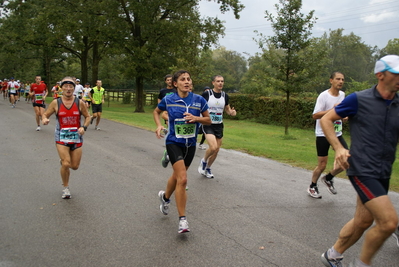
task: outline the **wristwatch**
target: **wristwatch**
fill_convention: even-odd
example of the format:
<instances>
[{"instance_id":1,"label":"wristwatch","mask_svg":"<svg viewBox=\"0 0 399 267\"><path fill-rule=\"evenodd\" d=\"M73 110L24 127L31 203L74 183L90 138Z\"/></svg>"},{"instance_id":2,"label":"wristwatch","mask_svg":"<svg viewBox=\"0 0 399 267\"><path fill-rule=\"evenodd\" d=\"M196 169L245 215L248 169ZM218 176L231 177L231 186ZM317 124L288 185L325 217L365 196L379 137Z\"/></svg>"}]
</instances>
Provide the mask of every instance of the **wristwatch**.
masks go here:
<instances>
[{"instance_id":1,"label":"wristwatch","mask_svg":"<svg viewBox=\"0 0 399 267\"><path fill-rule=\"evenodd\" d=\"M87 126L80 126L84 128L84 131L87 131Z\"/></svg>"}]
</instances>

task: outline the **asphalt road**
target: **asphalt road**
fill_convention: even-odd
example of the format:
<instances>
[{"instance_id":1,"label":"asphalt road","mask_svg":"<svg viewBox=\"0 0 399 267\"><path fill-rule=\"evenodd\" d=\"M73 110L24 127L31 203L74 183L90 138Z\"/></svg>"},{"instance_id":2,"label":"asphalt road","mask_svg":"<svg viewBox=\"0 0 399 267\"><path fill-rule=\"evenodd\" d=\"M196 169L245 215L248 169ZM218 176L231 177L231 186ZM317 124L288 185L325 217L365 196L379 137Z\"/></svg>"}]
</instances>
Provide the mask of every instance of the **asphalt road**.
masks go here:
<instances>
[{"instance_id":1,"label":"asphalt road","mask_svg":"<svg viewBox=\"0 0 399 267\"><path fill-rule=\"evenodd\" d=\"M51 117L50 125L42 127L42 131L37 132L32 106L21 100L15 109L11 108L7 101L0 100L0 267L33 266L163 266L251 266L283 267L296 266L321 267L320 255L335 242L339 230L354 214L355 192L347 180L336 179L337 195L330 195L324 186L319 185L323 198L319 200L310 198L306 192L312 172L222 148L213 168L215 179L207 179L197 174L197 166L205 151L198 150L189 173L187 215L191 232L186 234L178 234L178 215L173 198L169 216L164 216L159 210L158 191L165 188L167 179L172 171L170 165L165 170L159 162L164 149L162 140L157 140L154 133L111 121L101 120L101 131L94 131L94 125L90 126L84 137L83 156L79 170L71 172L70 186L72 199L68 200L61 199L62 186L59 171L59 158L56 151L53 137L55 117ZM389 238L374 260L375 267L399 266L399 250L393 238ZM345 262L349 263L359 252L361 244L356 244L345 253ZM399 194L390 193L391 198L399 211Z\"/></svg>"}]
</instances>

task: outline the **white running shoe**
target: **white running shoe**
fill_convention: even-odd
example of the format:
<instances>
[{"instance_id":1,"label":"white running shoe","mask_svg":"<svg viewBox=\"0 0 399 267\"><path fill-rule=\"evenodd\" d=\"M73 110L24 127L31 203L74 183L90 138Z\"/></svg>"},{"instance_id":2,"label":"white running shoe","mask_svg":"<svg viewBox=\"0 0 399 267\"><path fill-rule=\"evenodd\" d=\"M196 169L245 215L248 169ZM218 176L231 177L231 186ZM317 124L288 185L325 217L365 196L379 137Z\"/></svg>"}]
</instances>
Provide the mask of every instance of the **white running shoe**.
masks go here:
<instances>
[{"instance_id":1,"label":"white running shoe","mask_svg":"<svg viewBox=\"0 0 399 267\"><path fill-rule=\"evenodd\" d=\"M200 164L198 168L198 172L202 175L206 176L206 170L207 162L203 161L203 159L201 159Z\"/></svg>"},{"instance_id":2,"label":"white running shoe","mask_svg":"<svg viewBox=\"0 0 399 267\"><path fill-rule=\"evenodd\" d=\"M312 188L310 186L307 190L307 191L309 195L310 196L317 199L321 199L323 197L321 196L323 195L319 194L318 187L316 186Z\"/></svg>"},{"instance_id":3,"label":"white running shoe","mask_svg":"<svg viewBox=\"0 0 399 267\"><path fill-rule=\"evenodd\" d=\"M207 149L205 145L203 144L201 144L197 147L202 150L206 150Z\"/></svg>"},{"instance_id":4,"label":"white running shoe","mask_svg":"<svg viewBox=\"0 0 399 267\"><path fill-rule=\"evenodd\" d=\"M41 127L39 125L36 129L36 131L40 131L41 129Z\"/></svg>"},{"instance_id":5,"label":"white running shoe","mask_svg":"<svg viewBox=\"0 0 399 267\"><path fill-rule=\"evenodd\" d=\"M65 187L63 191L62 198L65 199L70 199L71 197L70 191L68 187Z\"/></svg>"},{"instance_id":6,"label":"white running shoe","mask_svg":"<svg viewBox=\"0 0 399 267\"><path fill-rule=\"evenodd\" d=\"M327 251L321 255L321 260L324 265L330 267L343 267L342 260L343 260L343 256L333 259L329 258L328 255L328 251Z\"/></svg>"},{"instance_id":7,"label":"white running shoe","mask_svg":"<svg viewBox=\"0 0 399 267\"><path fill-rule=\"evenodd\" d=\"M211 169L210 168L206 168L205 175L208 179L213 179L214 177L215 176L211 173Z\"/></svg>"},{"instance_id":8,"label":"white running shoe","mask_svg":"<svg viewBox=\"0 0 399 267\"><path fill-rule=\"evenodd\" d=\"M160 192L159 190L158 196L161 203L160 206L160 210L164 215L168 215L169 209L170 199L167 203L164 199L164 197L165 191L161 190Z\"/></svg>"},{"instance_id":9,"label":"white running shoe","mask_svg":"<svg viewBox=\"0 0 399 267\"><path fill-rule=\"evenodd\" d=\"M179 222L179 228L178 233L183 233L190 232L189 226L187 220L188 219L180 219Z\"/></svg>"}]
</instances>

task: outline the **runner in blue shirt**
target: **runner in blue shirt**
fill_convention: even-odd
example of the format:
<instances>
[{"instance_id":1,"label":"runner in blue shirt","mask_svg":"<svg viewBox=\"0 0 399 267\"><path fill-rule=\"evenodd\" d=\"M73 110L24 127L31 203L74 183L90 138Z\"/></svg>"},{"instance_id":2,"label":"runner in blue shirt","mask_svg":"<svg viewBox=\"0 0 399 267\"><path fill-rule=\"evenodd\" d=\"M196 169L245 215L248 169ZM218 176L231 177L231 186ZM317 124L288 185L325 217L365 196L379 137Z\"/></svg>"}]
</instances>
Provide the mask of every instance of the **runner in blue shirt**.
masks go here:
<instances>
[{"instance_id":1,"label":"runner in blue shirt","mask_svg":"<svg viewBox=\"0 0 399 267\"><path fill-rule=\"evenodd\" d=\"M158 196L161 202L160 207L161 212L166 216L169 212L170 197L175 191L175 196L176 204L179 215L179 226L178 233L190 232L185 212L187 197L186 187L187 183L187 171L194 157L196 148L197 130L200 124L211 125L211 120L209 115L207 102L203 97L191 92L192 84L190 73L184 70L180 70L173 75L173 85L177 88L177 92L166 96L160 102L153 112L154 120L157 126L156 133L157 138L161 138L165 127L162 125L160 115L163 111L167 111L169 115L168 124L168 133L166 136L166 149L173 169L173 173L168 180L166 190L159 191Z\"/></svg>"}]
</instances>

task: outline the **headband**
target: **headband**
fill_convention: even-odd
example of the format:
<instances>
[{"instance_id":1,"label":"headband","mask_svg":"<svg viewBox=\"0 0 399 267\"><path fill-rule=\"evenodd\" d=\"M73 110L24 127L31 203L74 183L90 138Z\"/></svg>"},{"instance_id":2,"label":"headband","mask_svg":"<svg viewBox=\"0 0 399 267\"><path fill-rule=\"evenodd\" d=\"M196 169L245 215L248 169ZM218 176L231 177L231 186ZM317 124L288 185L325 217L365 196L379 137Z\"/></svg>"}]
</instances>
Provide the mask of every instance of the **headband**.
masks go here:
<instances>
[{"instance_id":1,"label":"headband","mask_svg":"<svg viewBox=\"0 0 399 267\"><path fill-rule=\"evenodd\" d=\"M71 81L67 80L66 81L62 81L61 83L61 87L65 84L69 84L73 85L74 89L75 87L75 83Z\"/></svg>"}]
</instances>

